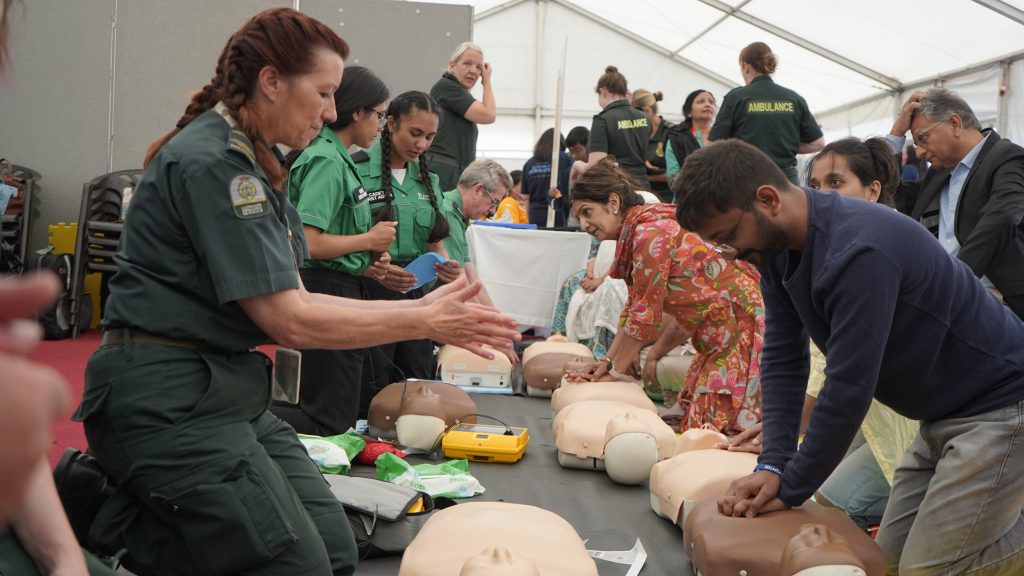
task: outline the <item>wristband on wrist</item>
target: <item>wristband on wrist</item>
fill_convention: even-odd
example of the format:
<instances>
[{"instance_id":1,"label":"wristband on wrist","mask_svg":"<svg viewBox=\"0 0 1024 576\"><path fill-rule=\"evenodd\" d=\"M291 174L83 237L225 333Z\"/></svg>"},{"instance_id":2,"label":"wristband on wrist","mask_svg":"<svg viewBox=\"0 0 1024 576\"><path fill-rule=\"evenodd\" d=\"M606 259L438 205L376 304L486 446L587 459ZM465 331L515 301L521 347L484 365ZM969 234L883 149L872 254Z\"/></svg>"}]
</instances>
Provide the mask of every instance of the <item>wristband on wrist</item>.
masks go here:
<instances>
[{"instance_id":1,"label":"wristband on wrist","mask_svg":"<svg viewBox=\"0 0 1024 576\"><path fill-rule=\"evenodd\" d=\"M770 472L776 475L782 477L783 473L782 469L776 466L768 464L762 464L758 463L754 468L754 472L761 471L765 471Z\"/></svg>"},{"instance_id":2,"label":"wristband on wrist","mask_svg":"<svg viewBox=\"0 0 1024 576\"><path fill-rule=\"evenodd\" d=\"M613 363L609 363L608 368L608 374L615 378L622 380L628 380L630 379L627 375L616 370Z\"/></svg>"}]
</instances>

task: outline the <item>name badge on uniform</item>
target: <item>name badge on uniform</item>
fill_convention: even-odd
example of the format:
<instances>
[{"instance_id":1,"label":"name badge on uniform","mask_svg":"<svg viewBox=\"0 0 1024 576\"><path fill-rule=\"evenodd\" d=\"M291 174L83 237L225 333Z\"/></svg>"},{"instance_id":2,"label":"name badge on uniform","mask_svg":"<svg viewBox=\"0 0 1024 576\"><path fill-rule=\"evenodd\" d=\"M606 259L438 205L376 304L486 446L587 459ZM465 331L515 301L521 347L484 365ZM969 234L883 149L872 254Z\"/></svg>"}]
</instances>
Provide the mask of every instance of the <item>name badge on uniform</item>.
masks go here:
<instances>
[{"instance_id":1,"label":"name badge on uniform","mask_svg":"<svg viewBox=\"0 0 1024 576\"><path fill-rule=\"evenodd\" d=\"M428 194L421 192L417 192L418 199L422 201L430 201L430 197Z\"/></svg>"},{"instance_id":2,"label":"name badge on uniform","mask_svg":"<svg viewBox=\"0 0 1024 576\"><path fill-rule=\"evenodd\" d=\"M247 219L262 217L270 212L266 194L260 180L253 176L244 174L234 177L229 186L229 190L234 213L238 218Z\"/></svg>"},{"instance_id":3,"label":"name badge on uniform","mask_svg":"<svg viewBox=\"0 0 1024 576\"><path fill-rule=\"evenodd\" d=\"M272 383L272 399L279 401L286 402L290 404L298 404L300 391L301 351L279 347L276 349Z\"/></svg>"},{"instance_id":4,"label":"name badge on uniform","mask_svg":"<svg viewBox=\"0 0 1024 576\"><path fill-rule=\"evenodd\" d=\"M385 190L381 189L368 192L368 197L370 202L383 202L386 198Z\"/></svg>"},{"instance_id":5,"label":"name badge on uniform","mask_svg":"<svg viewBox=\"0 0 1024 576\"><path fill-rule=\"evenodd\" d=\"M356 191L355 197L356 203L360 203L368 197L368 193L363 186L359 186L359 187Z\"/></svg>"}]
</instances>

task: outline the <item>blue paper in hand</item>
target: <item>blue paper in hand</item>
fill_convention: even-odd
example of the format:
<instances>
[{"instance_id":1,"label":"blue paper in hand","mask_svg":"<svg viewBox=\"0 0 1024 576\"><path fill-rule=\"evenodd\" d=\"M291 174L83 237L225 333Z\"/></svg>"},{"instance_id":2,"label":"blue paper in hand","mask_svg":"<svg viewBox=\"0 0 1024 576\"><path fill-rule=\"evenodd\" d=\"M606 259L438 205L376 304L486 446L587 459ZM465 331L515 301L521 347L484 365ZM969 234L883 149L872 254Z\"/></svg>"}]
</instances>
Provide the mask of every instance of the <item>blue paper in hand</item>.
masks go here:
<instances>
[{"instance_id":1,"label":"blue paper in hand","mask_svg":"<svg viewBox=\"0 0 1024 576\"><path fill-rule=\"evenodd\" d=\"M442 255L434 252L428 252L423 254L408 264L404 269L416 276L416 282L410 290L418 288L431 281L436 279L437 275L434 266L439 263L443 264L446 260Z\"/></svg>"}]
</instances>

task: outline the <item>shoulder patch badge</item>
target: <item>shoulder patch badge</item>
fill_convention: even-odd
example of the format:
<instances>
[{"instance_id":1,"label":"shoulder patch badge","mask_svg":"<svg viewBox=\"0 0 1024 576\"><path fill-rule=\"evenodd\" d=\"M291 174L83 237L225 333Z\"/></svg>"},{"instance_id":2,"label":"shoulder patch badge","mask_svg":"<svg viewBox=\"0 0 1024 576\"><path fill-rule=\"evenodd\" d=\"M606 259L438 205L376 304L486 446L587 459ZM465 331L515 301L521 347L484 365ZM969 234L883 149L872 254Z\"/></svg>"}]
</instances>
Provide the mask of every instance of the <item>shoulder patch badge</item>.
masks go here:
<instances>
[{"instance_id":1,"label":"shoulder patch badge","mask_svg":"<svg viewBox=\"0 0 1024 576\"><path fill-rule=\"evenodd\" d=\"M368 198L368 193L363 186L359 186L355 193L355 199L356 203L360 203Z\"/></svg>"},{"instance_id":2,"label":"shoulder patch badge","mask_svg":"<svg viewBox=\"0 0 1024 576\"><path fill-rule=\"evenodd\" d=\"M235 215L239 218L248 219L262 217L269 213L270 209L264 187L257 177L242 174L232 179L229 188L232 205Z\"/></svg>"}]
</instances>

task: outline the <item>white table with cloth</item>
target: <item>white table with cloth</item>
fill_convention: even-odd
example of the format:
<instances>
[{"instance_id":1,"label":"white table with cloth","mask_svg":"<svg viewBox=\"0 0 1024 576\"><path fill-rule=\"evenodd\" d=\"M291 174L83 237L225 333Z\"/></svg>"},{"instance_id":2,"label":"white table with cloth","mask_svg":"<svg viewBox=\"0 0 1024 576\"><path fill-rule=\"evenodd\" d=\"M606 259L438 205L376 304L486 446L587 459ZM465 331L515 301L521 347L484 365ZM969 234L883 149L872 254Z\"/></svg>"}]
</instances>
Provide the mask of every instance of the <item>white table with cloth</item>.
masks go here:
<instances>
[{"instance_id":1,"label":"white table with cloth","mask_svg":"<svg viewBox=\"0 0 1024 576\"><path fill-rule=\"evenodd\" d=\"M542 230L516 229L491 226L471 225L467 232L470 256L496 307L504 313L513 317L522 325L550 327L559 290L566 279L586 266L591 244L590 236L586 233Z\"/></svg>"}]
</instances>

